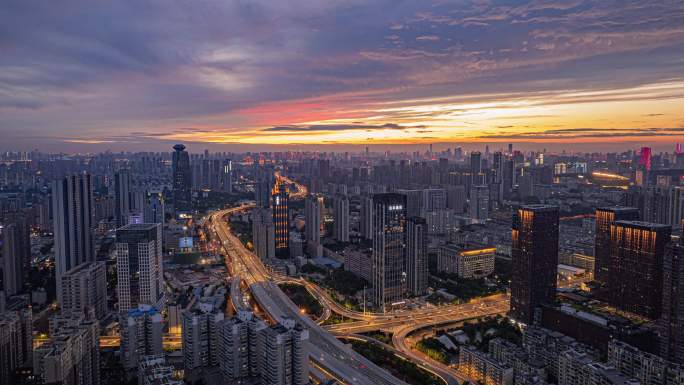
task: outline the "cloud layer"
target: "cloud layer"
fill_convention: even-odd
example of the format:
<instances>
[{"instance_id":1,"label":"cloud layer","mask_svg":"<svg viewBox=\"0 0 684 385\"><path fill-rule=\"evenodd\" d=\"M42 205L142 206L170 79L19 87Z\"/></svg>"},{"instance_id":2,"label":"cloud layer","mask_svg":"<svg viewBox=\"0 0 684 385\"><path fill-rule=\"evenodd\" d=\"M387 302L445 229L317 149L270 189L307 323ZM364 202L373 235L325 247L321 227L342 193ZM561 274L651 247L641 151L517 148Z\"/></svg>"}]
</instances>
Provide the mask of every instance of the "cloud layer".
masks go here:
<instances>
[{"instance_id":1,"label":"cloud layer","mask_svg":"<svg viewBox=\"0 0 684 385\"><path fill-rule=\"evenodd\" d=\"M680 1L596 0L469 1L347 0L286 0L120 1L103 4L77 0L50 2L8 0L0 9L0 130L14 147L31 148L35 145L77 149L86 144L100 148L130 148L131 144L151 145L169 140L227 143L308 143L313 140L340 143L417 143L437 139L444 141L597 139L610 136L631 140L680 135L684 114L676 105L684 101L684 7ZM589 131L580 127L611 131Z\"/></svg>"}]
</instances>

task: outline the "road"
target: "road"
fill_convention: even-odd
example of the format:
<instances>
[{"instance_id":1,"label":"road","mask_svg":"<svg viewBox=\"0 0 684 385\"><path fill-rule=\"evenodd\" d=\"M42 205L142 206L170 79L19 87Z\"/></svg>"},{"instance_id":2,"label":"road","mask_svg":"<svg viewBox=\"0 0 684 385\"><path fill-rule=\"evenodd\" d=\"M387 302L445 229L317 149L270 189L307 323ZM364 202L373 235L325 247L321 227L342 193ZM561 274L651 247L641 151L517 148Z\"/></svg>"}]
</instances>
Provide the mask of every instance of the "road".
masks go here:
<instances>
[{"instance_id":1,"label":"road","mask_svg":"<svg viewBox=\"0 0 684 385\"><path fill-rule=\"evenodd\" d=\"M328 326L326 330L301 312L274 282L281 278L271 273L257 256L246 249L239 239L231 233L226 217L252 209L254 204L247 204L237 207L218 211L210 214L210 224L213 234L220 240L232 275L241 277L249 288L253 297L265 313L273 320L279 322L286 318L294 319L309 329L310 360L317 370L328 373L338 381L351 384L404 384L404 383L339 341L331 332L338 334L351 334L367 331L391 329L398 329L399 336L396 342L399 351L446 380L450 385L457 383L458 374L449 368L434 361L419 357L406 343L406 336L419 328L494 314L505 313L508 309L508 298L504 295L493 296L472 301L466 304L406 311L392 314L364 314L346 309L331 298L324 289L304 280L300 281L325 307L357 321L349 323ZM290 196L294 199L300 199L306 196L306 190L295 182L278 175L288 183L294 183L298 190Z\"/></svg>"},{"instance_id":2,"label":"road","mask_svg":"<svg viewBox=\"0 0 684 385\"><path fill-rule=\"evenodd\" d=\"M447 322L452 322L472 318L476 318L496 314L500 314L508 311L509 299L506 294L499 294L471 301L465 304L451 305L421 309L401 311L389 317L383 318L375 318L326 326L327 330L333 333L347 334L352 333L364 333L374 331L391 331L408 323L419 327Z\"/></svg>"},{"instance_id":3,"label":"road","mask_svg":"<svg viewBox=\"0 0 684 385\"><path fill-rule=\"evenodd\" d=\"M304 325L309 331L310 358L315 366L321 368L330 373L339 381L350 384L406 384L379 367L338 340L334 336L323 329L306 315L302 315L298 309L271 279L271 274L258 257L246 249L239 240L230 231L225 217L233 214L251 209L254 205L249 204L215 212L210 217L212 229L222 244L234 274L239 273L243 280L249 288L253 297L262 309L275 321L280 321L286 318L291 318Z\"/></svg>"}]
</instances>

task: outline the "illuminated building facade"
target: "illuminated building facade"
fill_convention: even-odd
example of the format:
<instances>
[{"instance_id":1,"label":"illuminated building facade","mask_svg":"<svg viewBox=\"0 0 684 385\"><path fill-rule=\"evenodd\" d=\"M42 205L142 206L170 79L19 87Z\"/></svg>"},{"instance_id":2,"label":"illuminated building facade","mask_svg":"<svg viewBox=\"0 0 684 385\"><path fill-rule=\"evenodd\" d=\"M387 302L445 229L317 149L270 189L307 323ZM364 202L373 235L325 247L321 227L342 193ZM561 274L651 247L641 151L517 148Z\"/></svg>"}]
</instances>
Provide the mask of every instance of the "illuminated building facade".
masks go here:
<instances>
[{"instance_id":1,"label":"illuminated building facade","mask_svg":"<svg viewBox=\"0 0 684 385\"><path fill-rule=\"evenodd\" d=\"M666 246L670 239L671 230L670 226L638 221L616 221L610 228L610 260L608 281L609 301L615 307L653 319L657 319L660 315L662 306L662 296L663 258Z\"/></svg>"},{"instance_id":2,"label":"illuminated building facade","mask_svg":"<svg viewBox=\"0 0 684 385\"><path fill-rule=\"evenodd\" d=\"M403 303L407 288L406 265L406 196L398 193L386 193L373 195L373 252L372 256L373 266L373 301L378 310L383 312Z\"/></svg>"},{"instance_id":3,"label":"illuminated building facade","mask_svg":"<svg viewBox=\"0 0 684 385\"><path fill-rule=\"evenodd\" d=\"M684 243L681 238L678 242L672 242L667 246L663 263L663 291L662 314L659 321L661 329L661 355L665 358L680 365L684 365Z\"/></svg>"},{"instance_id":4,"label":"illuminated building facade","mask_svg":"<svg viewBox=\"0 0 684 385\"><path fill-rule=\"evenodd\" d=\"M519 209L513 219L512 228L512 258L511 303L510 316L518 322L530 324L534 321L536 311L541 305L554 303L557 281L559 225L559 210L557 206L541 205L528 205Z\"/></svg>"},{"instance_id":5,"label":"illuminated building facade","mask_svg":"<svg viewBox=\"0 0 684 385\"><path fill-rule=\"evenodd\" d=\"M605 207L596 209L595 216L595 280L606 284L609 276L610 248L610 226L619 220L637 220L639 216L639 212L637 208L621 207Z\"/></svg>"},{"instance_id":6,"label":"illuminated building facade","mask_svg":"<svg viewBox=\"0 0 684 385\"><path fill-rule=\"evenodd\" d=\"M462 247L452 244L446 244L439 247L438 251L437 266L437 271L454 274L457 274L459 278L477 278L490 275L494 271L495 265L495 258L496 248L492 247L473 249L463 249Z\"/></svg>"},{"instance_id":7,"label":"illuminated building facade","mask_svg":"<svg viewBox=\"0 0 684 385\"><path fill-rule=\"evenodd\" d=\"M288 213L289 195L288 187L283 183L278 180L272 191L273 220L275 231L275 252L277 257L286 258L289 256L289 250L288 246L289 238L289 217Z\"/></svg>"}]
</instances>

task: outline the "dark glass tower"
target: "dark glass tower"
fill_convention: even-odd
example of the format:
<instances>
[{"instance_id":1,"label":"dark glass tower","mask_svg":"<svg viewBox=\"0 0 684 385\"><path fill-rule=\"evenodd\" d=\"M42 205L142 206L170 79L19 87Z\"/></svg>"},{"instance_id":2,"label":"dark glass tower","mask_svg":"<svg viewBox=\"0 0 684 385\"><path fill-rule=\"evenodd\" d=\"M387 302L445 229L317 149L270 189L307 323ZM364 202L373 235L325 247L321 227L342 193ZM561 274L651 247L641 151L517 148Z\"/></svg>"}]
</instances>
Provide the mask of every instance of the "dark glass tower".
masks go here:
<instances>
[{"instance_id":1,"label":"dark glass tower","mask_svg":"<svg viewBox=\"0 0 684 385\"><path fill-rule=\"evenodd\" d=\"M637 220L639 216L639 212L637 208L615 206L617 207L609 207L597 208L595 218L595 268L594 277L596 281L606 284L609 276L610 254L610 226L620 220Z\"/></svg>"},{"instance_id":2,"label":"dark glass tower","mask_svg":"<svg viewBox=\"0 0 684 385\"><path fill-rule=\"evenodd\" d=\"M663 259L666 246L670 240L671 226L638 221L618 221L611 225L610 232L611 240L608 285L610 303L615 307L653 319L660 318L662 304L663 282Z\"/></svg>"},{"instance_id":3,"label":"dark glass tower","mask_svg":"<svg viewBox=\"0 0 684 385\"><path fill-rule=\"evenodd\" d=\"M531 325L535 319L535 312L541 305L554 303L555 299L557 280L559 223L559 207L544 205L528 205L519 209L513 219L512 230L512 261L513 265L511 285L511 302L510 317L519 322Z\"/></svg>"},{"instance_id":4,"label":"dark glass tower","mask_svg":"<svg viewBox=\"0 0 684 385\"><path fill-rule=\"evenodd\" d=\"M277 183L273 190L272 196L273 218L275 233L275 252L277 257L284 258L289 257L289 249L288 245L289 237L289 214L288 210L289 204L289 194L288 187L283 183Z\"/></svg>"},{"instance_id":5,"label":"dark glass tower","mask_svg":"<svg viewBox=\"0 0 684 385\"><path fill-rule=\"evenodd\" d=\"M408 291L413 295L421 295L426 292L428 285L427 226L426 220L421 217L410 217L407 221L406 259L407 269Z\"/></svg>"},{"instance_id":6,"label":"dark glass tower","mask_svg":"<svg viewBox=\"0 0 684 385\"><path fill-rule=\"evenodd\" d=\"M384 194L374 194L373 199L373 252L372 256L373 266L373 301L378 310L384 312L403 302L407 289L406 258L406 196L398 193L388 193Z\"/></svg>"},{"instance_id":7,"label":"dark glass tower","mask_svg":"<svg viewBox=\"0 0 684 385\"><path fill-rule=\"evenodd\" d=\"M678 364L684 364L684 244L682 238L677 242L672 242L667 246L663 263L663 291L662 314L659 321L661 332L661 339L660 344L662 357Z\"/></svg>"},{"instance_id":8,"label":"dark glass tower","mask_svg":"<svg viewBox=\"0 0 684 385\"><path fill-rule=\"evenodd\" d=\"M185 150L186 147L182 144L177 144L173 146L174 151L172 161L172 174L173 179L172 183L174 203L174 209L177 211L189 211L192 207L191 193L192 183L192 176L189 155Z\"/></svg>"}]
</instances>

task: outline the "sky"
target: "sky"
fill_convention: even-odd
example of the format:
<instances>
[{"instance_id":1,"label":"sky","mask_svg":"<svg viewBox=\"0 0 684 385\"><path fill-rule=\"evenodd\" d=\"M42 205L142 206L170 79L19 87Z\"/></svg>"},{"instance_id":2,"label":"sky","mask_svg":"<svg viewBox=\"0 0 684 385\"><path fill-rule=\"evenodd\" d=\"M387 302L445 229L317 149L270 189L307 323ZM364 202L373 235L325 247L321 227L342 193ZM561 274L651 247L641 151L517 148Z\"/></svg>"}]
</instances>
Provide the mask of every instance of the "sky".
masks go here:
<instances>
[{"instance_id":1,"label":"sky","mask_svg":"<svg viewBox=\"0 0 684 385\"><path fill-rule=\"evenodd\" d=\"M206 148L225 151L294 149L343 150L364 146L375 148L424 148L431 142L439 146L498 147L510 143L530 147L575 150L627 149L647 145L672 151L676 141L684 141L684 1L600 0L472 0L175 0L65 1L5 0L0 8L0 150L92 151L113 150L165 150L178 141L197 151Z\"/></svg>"}]
</instances>

